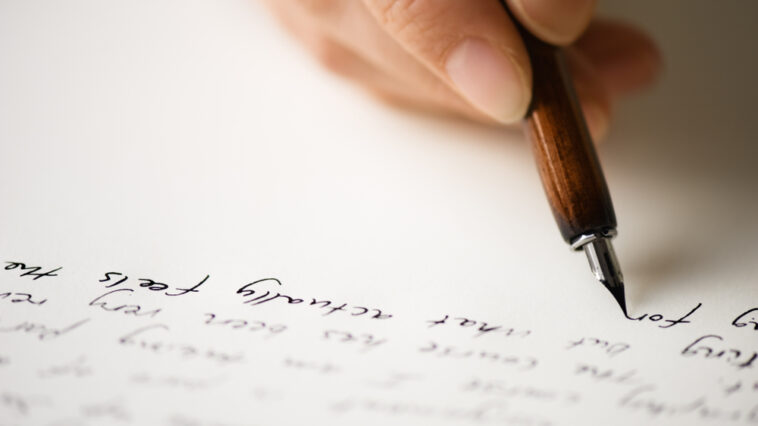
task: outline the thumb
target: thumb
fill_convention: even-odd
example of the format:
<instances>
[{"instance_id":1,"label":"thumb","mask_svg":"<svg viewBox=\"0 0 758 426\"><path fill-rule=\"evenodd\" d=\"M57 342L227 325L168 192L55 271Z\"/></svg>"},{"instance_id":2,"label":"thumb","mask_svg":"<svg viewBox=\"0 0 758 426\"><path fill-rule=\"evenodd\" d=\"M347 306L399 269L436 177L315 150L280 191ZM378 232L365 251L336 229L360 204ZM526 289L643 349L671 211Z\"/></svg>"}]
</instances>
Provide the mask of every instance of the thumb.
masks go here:
<instances>
[{"instance_id":1,"label":"thumb","mask_svg":"<svg viewBox=\"0 0 758 426\"><path fill-rule=\"evenodd\" d=\"M426 66L474 107L501 123L512 123L523 117L527 109L531 95L531 71L527 53L517 29L498 0L362 0L386 32L407 51Z\"/></svg>"}]
</instances>

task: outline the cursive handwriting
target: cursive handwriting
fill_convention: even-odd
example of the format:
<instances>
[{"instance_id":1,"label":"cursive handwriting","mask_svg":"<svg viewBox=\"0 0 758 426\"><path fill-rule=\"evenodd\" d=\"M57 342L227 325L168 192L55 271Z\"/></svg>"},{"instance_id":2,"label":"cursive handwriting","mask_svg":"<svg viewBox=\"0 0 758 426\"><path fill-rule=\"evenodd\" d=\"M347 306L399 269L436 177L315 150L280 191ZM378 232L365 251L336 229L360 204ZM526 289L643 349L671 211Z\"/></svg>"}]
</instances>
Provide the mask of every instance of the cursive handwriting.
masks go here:
<instances>
[{"instance_id":1,"label":"cursive handwriting","mask_svg":"<svg viewBox=\"0 0 758 426\"><path fill-rule=\"evenodd\" d=\"M200 287L211 277L207 274L203 279L192 287L186 288L176 288L170 291L171 285L148 278L138 278L138 286L154 292L164 292L164 295L169 296L182 296L191 293L198 293ZM122 284L128 281L129 277L120 272L106 272L103 278L98 281L102 283L107 283L104 288L111 288Z\"/></svg>"},{"instance_id":2,"label":"cursive handwriting","mask_svg":"<svg viewBox=\"0 0 758 426\"><path fill-rule=\"evenodd\" d=\"M31 279L35 281L44 277L57 277L58 275L54 273L60 271L63 267L59 267L43 272L39 272L43 268L39 266L27 266L25 263L21 262L6 261L6 266L3 268L6 270L16 270L22 272L19 276L22 277L29 276L34 278Z\"/></svg>"},{"instance_id":3,"label":"cursive handwriting","mask_svg":"<svg viewBox=\"0 0 758 426\"><path fill-rule=\"evenodd\" d=\"M84 319L62 328L56 328L39 323L35 323L28 321L24 321L14 326L8 327L0 327L0 332L18 332L31 334L35 334L39 340L52 340L72 331L89 321L89 319Z\"/></svg>"},{"instance_id":4,"label":"cursive handwriting","mask_svg":"<svg viewBox=\"0 0 758 426\"><path fill-rule=\"evenodd\" d=\"M353 305L349 306L347 302L338 306L330 300L323 300L311 298L309 303L304 303L307 299L294 297L278 292L273 292L267 289L264 291L253 287L273 284L277 286L282 286L281 281L275 278L263 278L247 284L238 289L236 293L241 295L241 297L246 298L254 295L260 291L260 295L241 302L250 306L261 305L278 299L285 301L289 305L314 306L318 309L325 309L323 316L330 315L338 311L343 311L351 316L357 317L366 315L372 319L389 319L393 315L384 313L379 309Z\"/></svg>"},{"instance_id":5,"label":"cursive handwriting","mask_svg":"<svg viewBox=\"0 0 758 426\"><path fill-rule=\"evenodd\" d=\"M128 305L122 304L117 306L110 300L106 300L110 296L116 293L126 292L126 295L130 295L135 290L125 288L123 289L119 289L111 290L97 297L89 302L89 306L98 307L105 311L112 312L120 312L125 315L142 316L149 316L153 318L162 311L160 308L142 312L142 306L134 304Z\"/></svg>"},{"instance_id":6,"label":"cursive handwriting","mask_svg":"<svg viewBox=\"0 0 758 426\"><path fill-rule=\"evenodd\" d=\"M691 323L692 322L686 319L699 309L702 305L702 303L698 303L695 307L686 314L679 318L674 320L670 319L666 319L662 314L656 314L650 315L646 313L638 317L631 317L626 315L627 319L635 321L642 321L646 319L651 322L657 323L662 320L665 324L659 324L658 327L661 328L669 328L679 324Z\"/></svg>"},{"instance_id":7,"label":"cursive handwriting","mask_svg":"<svg viewBox=\"0 0 758 426\"><path fill-rule=\"evenodd\" d=\"M33 300L33 295L29 293L17 293L5 292L0 294L0 300L7 300L12 303L23 303L25 302L34 305L41 305L48 301L45 299L41 299Z\"/></svg>"},{"instance_id":8,"label":"cursive handwriting","mask_svg":"<svg viewBox=\"0 0 758 426\"><path fill-rule=\"evenodd\" d=\"M510 327L507 328L500 325L491 325L486 322L474 320L463 317L457 317L451 318L447 313L441 320L428 320L429 328L439 325L447 324L449 319L449 324L463 328L470 328L477 331L475 337L479 337L488 333L501 333L507 337L525 337L531 334L531 330L520 330Z\"/></svg>"}]
</instances>

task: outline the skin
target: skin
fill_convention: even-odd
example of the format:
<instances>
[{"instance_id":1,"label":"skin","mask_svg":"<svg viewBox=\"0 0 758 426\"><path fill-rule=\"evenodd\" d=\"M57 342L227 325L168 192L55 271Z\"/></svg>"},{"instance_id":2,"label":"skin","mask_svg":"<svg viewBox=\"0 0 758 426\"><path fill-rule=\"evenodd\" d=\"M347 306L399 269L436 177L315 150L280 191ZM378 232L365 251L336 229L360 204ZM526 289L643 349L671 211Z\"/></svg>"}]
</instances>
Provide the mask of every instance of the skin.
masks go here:
<instances>
[{"instance_id":1,"label":"skin","mask_svg":"<svg viewBox=\"0 0 758 426\"><path fill-rule=\"evenodd\" d=\"M511 125L519 121L526 111L531 93L531 70L527 53L512 20L497 0L264 0L277 18L326 68L355 83L380 99L392 104L435 113L458 116L491 125ZM613 105L619 98L650 86L661 70L661 56L653 41L638 28L616 21L593 18L595 0L507 0L509 8L524 27L544 41L566 47L567 58L587 122L595 140L603 139L608 129Z\"/></svg>"}]
</instances>

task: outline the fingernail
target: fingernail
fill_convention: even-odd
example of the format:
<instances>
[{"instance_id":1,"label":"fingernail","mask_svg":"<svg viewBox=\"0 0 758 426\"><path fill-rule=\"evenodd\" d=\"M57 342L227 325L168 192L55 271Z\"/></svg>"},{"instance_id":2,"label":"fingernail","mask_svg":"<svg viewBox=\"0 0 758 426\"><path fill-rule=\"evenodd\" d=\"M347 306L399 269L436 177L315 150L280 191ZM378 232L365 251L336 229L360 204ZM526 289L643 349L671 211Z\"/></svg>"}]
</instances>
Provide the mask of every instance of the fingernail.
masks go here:
<instances>
[{"instance_id":1,"label":"fingernail","mask_svg":"<svg viewBox=\"0 0 758 426\"><path fill-rule=\"evenodd\" d=\"M484 40L476 38L468 38L461 42L449 55L446 64L446 71L461 95L475 107L499 122L504 123L511 123L523 117L526 111L529 97L522 72L513 60Z\"/></svg>"},{"instance_id":2,"label":"fingernail","mask_svg":"<svg viewBox=\"0 0 758 426\"><path fill-rule=\"evenodd\" d=\"M530 30L541 38L552 43L564 45L569 43L576 39L588 24L594 9L595 0L511 0L511 4L517 9L520 9L519 17Z\"/></svg>"}]
</instances>

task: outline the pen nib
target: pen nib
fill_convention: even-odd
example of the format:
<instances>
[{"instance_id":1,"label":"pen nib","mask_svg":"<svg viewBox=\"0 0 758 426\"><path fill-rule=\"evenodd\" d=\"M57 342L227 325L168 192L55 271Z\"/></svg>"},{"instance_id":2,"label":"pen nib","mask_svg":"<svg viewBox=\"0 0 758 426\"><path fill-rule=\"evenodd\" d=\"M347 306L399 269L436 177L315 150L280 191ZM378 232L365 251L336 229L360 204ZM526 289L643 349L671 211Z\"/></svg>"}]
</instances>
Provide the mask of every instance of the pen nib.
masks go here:
<instances>
[{"instance_id":1,"label":"pen nib","mask_svg":"<svg viewBox=\"0 0 758 426\"><path fill-rule=\"evenodd\" d=\"M627 315L623 278L614 250L609 237L599 236L583 246L583 248L588 258L591 269L597 280L601 282L611 293L620 306L625 316Z\"/></svg>"}]
</instances>

